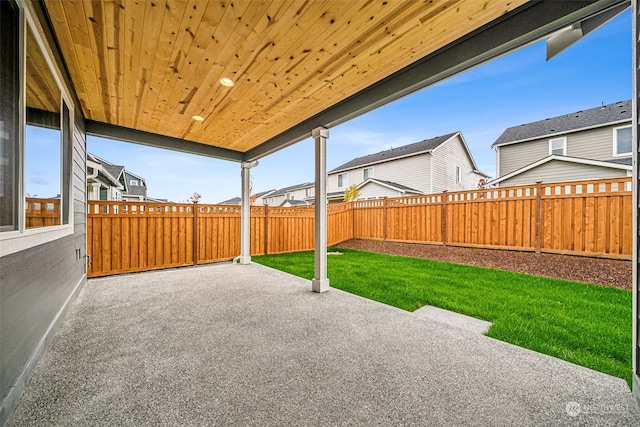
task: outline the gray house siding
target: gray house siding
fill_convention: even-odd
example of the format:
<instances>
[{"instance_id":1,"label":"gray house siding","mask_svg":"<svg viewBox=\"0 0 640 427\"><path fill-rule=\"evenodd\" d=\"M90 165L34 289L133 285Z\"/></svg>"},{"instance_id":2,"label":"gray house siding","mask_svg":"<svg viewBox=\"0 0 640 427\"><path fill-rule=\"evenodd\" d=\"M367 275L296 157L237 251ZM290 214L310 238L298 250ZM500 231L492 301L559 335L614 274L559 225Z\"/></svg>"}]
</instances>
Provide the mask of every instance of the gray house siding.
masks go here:
<instances>
[{"instance_id":1,"label":"gray house siding","mask_svg":"<svg viewBox=\"0 0 640 427\"><path fill-rule=\"evenodd\" d=\"M498 176L502 176L512 172L546 157L549 155L549 146L548 139L537 140L502 146L498 147L499 153L499 164L497 172Z\"/></svg>"},{"instance_id":2,"label":"gray house siding","mask_svg":"<svg viewBox=\"0 0 640 427\"><path fill-rule=\"evenodd\" d=\"M546 182L555 182L572 181L588 179L600 179L622 177L627 177L627 170L609 168L591 165L573 163L555 160L549 162L519 174L509 179L506 179L499 183L501 187L532 184L539 180Z\"/></svg>"},{"instance_id":3,"label":"gray house siding","mask_svg":"<svg viewBox=\"0 0 640 427\"><path fill-rule=\"evenodd\" d=\"M373 177L384 180L399 183L411 188L427 193L429 192L430 170L430 153L427 153L404 158L394 159L388 162L379 163L374 165L361 167L346 171L348 174L348 182L347 187L353 185L357 185L363 182L363 170L368 167L373 167ZM346 188L338 188L338 174L343 172L328 174L327 189L328 192L335 192L343 190Z\"/></svg>"},{"instance_id":4,"label":"gray house siding","mask_svg":"<svg viewBox=\"0 0 640 427\"><path fill-rule=\"evenodd\" d=\"M485 176L474 172L474 168L461 139L457 136L447 143L442 145L433 151L433 188L424 192L427 193L438 193L444 190L453 191L459 191L473 189L477 189L478 181ZM456 167L462 168L462 179L460 183L457 182L456 171Z\"/></svg>"},{"instance_id":5,"label":"gray house siding","mask_svg":"<svg viewBox=\"0 0 640 427\"><path fill-rule=\"evenodd\" d=\"M605 161L613 159L613 132L614 128L626 125L623 123L609 126L566 134L566 156ZM499 146L499 175L502 176L549 156L549 137L509 145Z\"/></svg>"},{"instance_id":6,"label":"gray house siding","mask_svg":"<svg viewBox=\"0 0 640 427\"><path fill-rule=\"evenodd\" d=\"M0 258L0 383L2 394L0 425L5 422L30 378L70 304L86 280L85 256L86 252L85 161L85 136L81 118L75 122L73 137L72 165L74 234Z\"/></svg>"},{"instance_id":7,"label":"gray house siding","mask_svg":"<svg viewBox=\"0 0 640 427\"><path fill-rule=\"evenodd\" d=\"M46 349L64 318L66 312L86 281L86 135L80 105L75 105L74 123L70 143L62 152L70 160L68 169L64 170L64 184L62 194L67 194L72 203L62 205L63 212L72 211L73 215L68 217L72 224L72 231L63 237L0 257L0 426L6 423ZM63 70L58 57L58 68ZM5 241L0 244L10 244Z\"/></svg>"}]
</instances>

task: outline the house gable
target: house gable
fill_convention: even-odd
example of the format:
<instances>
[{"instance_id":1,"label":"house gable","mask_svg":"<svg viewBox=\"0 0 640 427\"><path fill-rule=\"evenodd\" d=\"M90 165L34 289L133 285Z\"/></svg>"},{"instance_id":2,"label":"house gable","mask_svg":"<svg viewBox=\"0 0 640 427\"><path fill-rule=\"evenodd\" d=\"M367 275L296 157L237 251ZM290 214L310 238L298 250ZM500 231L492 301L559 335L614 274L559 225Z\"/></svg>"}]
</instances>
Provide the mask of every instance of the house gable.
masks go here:
<instances>
[{"instance_id":1,"label":"house gable","mask_svg":"<svg viewBox=\"0 0 640 427\"><path fill-rule=\"evenodd\" d=\"M456 135L444 144L432 152L432 170L431 183L428 193L436 193L444 190L453 191L457 191L471 189L476 189L480 180L488 178L488 175L479 171L471 154L462 134L458 132Z\"/></svg>"}]
</instances>

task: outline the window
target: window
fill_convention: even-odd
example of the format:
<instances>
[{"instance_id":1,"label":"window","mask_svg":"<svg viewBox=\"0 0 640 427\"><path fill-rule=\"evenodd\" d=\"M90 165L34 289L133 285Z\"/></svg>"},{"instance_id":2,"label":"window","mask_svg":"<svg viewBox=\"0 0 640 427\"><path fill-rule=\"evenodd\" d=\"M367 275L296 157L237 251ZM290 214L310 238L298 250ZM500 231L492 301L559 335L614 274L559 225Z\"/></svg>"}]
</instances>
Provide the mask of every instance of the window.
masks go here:
<instances>
[{"instance_id":1,"label":"window","mask_svg":"<svg viewBox=\"0 0 640 427\"><path fill-rule=\"evenodd\" d=\"M70 160L70 112L63 100L61 92L30 28L27 28L26 95L26 125L24 137L24 180L25 202L25 229L55 226L69 223L68 190L69 178ZM33 209L39 204L43 206L52 206L52 209Z\"/></svg>"},{"instance_id":2,"label":"window","mask_svg":"<svg viewBox=\"0 0 640 427\"><path fill-rule=\"evenodd\" d=\"M614 128L613 140L614 156L628 156L632 155L632 130L631 126L622 127Z\"/></svg>"},{"instance_id":3,"label":"window","mask_svg":"<svg viewBox=\"0 0 640 427\"><path fill-rule=\"evenodd\" d=\"M139 184L138 180L132 180L134 179L130 180L130 185L133 186L138 186Z\"/></svg>"},{"instance_id":4,"label":"window","mask_svg":"<svg viewBox=\"0 0 640 427\"><path fill-rule=\"evenodd\" d=\"M0 6L3 23L0 32L4 47L0 52L3 65L0 69L0 82L3 100L0 110L0 228L0 257L73 233L73 227L63 227L72 223L71 199L72 135L73 117L62 86L60 76L42 45L37 33L31 29L26 18L28 11L21 11L15 1L1 1Z\"/></svg>"},{"instance_id":5,"label":"window","mask_svg":"<svg viewBox=\"0 0 640 427\"><path fill-rule=\"evenodd\" d=\"M560 138L549 139L549 154L552 155L566 155L566 137L562 137Z\"/></svg>"},{"instance_id":6,"label":"window","mask_svg":"<svg viewBox=\"0 0 640 427\"><path fill-rule=\"evenodd\" d=\"M457 184L461 184L462 182L462 169L460 166L456 166L456 182Z\"/></svg>"},{"instance_id":7,"label":"window","mask_svg":"<svg viewBox=\"0 0 640 427\"><path fill-rule=\"evenodd\" d=\"M0 103L0 231L18 230L19 220L19 167L18 167L20 147L16 142L20 136L20 113L19 109L20 101L20 52L19 45L20 13L16 5L12 2L0 1L0 14L2 18L2 24L0 28L0 38L3 42L3 46L0 50L0 90L2 94L2 103Z\"/></svg>"},{"instance_id":8,"label":"window","mask_svg":"<svg viewBox=\"0 0 640 427\"><path fill-rule=\"evenodd\" d=\"M373 178L373 167L369 167L364 169L363 170L363 181L364 181L370 178Z\"/></svg>"},{"instance_id":9,"label":"window","mask_svg":"<svg viewBox=\"0 0 640 427\"><path fill-rule=\"evenodd\" d=\"M337 178L338 182L338 188L343 188L347 187L348 183L348 173L340 173L342 174L338 174Z\"/></svg>"},{"instance_id":10,"label":"window","mask_svg":"<svg viewBox=\"0 0 640 427\"><path fill-rule=\"evenodd\" d=\"M314 188L309 187L311 188L306 188L305 193L305 197L311 197L313 196L313 192Z\"/></svg>"}]
</instances>

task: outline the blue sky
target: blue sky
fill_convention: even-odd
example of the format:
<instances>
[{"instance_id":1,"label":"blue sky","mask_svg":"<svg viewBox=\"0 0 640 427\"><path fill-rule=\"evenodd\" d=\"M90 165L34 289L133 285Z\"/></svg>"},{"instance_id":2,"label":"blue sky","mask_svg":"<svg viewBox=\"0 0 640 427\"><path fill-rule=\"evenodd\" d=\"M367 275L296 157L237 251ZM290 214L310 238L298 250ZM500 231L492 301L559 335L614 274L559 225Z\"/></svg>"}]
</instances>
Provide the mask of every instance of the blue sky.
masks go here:
<instances>
[{"instance_id":1,"label":"blue sky","mask_svg":"<svg viewBox=\"0 0 640 427\"><path fill-rule=\"evenodd\" d=\"M329 170L353 158L461 130L480 170L495 176L495 153L490 147L505 128L628 99L632 96L631 11L627 11L547 62L545 62L545 42L536 43L399 100L331 129L327 147L327 165ZM204 203L215 203L240 195L240 165L235 163L97 138L88 137L88 151L117 164L124 164L129 171L146 178L150 196L185 202L195 192L200 192ZM251 171L255 192L314 180L314 140L308 139L260 160L260 165Z\"/></svg>"}]
</instances>

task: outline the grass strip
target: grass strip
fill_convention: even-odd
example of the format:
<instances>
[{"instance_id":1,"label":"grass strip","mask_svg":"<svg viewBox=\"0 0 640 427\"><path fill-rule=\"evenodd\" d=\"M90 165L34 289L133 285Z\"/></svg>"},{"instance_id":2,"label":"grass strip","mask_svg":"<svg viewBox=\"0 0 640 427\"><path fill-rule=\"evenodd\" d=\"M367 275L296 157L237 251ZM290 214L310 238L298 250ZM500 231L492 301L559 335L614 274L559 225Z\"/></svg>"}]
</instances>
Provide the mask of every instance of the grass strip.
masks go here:
<instances>
[{"instance_id":1,"label":"grass strip","mask_svg":"<svg viewBox=\"0 0 640 427\"><path fill-rule=\"evenodd\" d=\"M343 255L328 257L328 274L332 287L412 312L426 304L487 320L493 323L488 336L624 379L631 385L632 329L632 293L626 290L486 268L339 248ZM307 279L312 279L314 274L314 252L294 253L251 257L253 261Z\"/></svg>"}]
</instances>

